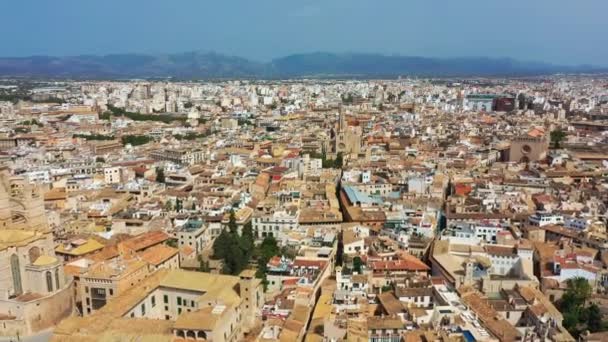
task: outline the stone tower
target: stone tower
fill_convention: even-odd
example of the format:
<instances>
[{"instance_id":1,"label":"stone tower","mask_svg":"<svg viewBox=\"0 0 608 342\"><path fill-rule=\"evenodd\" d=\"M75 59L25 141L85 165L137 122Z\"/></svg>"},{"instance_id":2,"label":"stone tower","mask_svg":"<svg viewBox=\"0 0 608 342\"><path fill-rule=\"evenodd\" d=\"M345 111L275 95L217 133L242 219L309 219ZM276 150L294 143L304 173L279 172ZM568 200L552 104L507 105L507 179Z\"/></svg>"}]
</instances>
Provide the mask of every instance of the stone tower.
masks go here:
<instances>
[{"instance_id":1,"label":"stone tower","mask_svg":"<svg viewBox=\"0 0 608 342\"><path fill-rule=\"evenodd\" d=\"M255 271L251 270L244 270L239 275L240 279L239 283L240 291L240 295L243 300L243 305L241 309L243 313L243 331L247 331L254 326L257 312L259 308L263 305L263 288L259 279L255 278Z\"/></svg>"},{"instance_id":2,"label":"stone tower","mask_svg":"<svg viewBox=\"0 0 608 342\"><path fill-rule=\"evenodd\" d=\"M475 266L475 262L473 258L469 258L465 263L465 268L464 285L473 285L474 279L473 275Z\"/></svg>"},{"instance_id":3,"label":"stone tower","mask_svg":"<svg viewBox=\"0 0 608 342\"><path fill-rule=\"evenodd\" d=\"M9 223L11 219L10 188L8 172L6 168L2 167L0 170L0 229L4 229L8 228Z\"/></svg>"}]
</instances>

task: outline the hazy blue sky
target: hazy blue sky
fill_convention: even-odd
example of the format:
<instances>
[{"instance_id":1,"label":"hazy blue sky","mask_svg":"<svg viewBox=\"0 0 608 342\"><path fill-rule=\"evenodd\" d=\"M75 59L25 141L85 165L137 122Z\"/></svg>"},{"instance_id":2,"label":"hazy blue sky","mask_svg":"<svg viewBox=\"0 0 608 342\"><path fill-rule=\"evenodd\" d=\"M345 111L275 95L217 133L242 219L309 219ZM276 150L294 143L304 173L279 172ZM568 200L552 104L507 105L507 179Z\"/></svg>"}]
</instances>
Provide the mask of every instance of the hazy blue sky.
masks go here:
<instances>
[{"instance_id":1,"label":"hazy blue sky","mask_svg":"<svg viewBox=\"0 0 608 342\"><path fill-rule=\"evenodd\" d=\"M337 52L363 52L440 57L471 56L510 57L566 64L588 63L608 66L608 0L334 0L0 0L1 56L100 54L132 52L149 53L165 53L197 50L214 51L246 57L262 61L293 53L320 51Z\"/></svg>"}]
</instances>

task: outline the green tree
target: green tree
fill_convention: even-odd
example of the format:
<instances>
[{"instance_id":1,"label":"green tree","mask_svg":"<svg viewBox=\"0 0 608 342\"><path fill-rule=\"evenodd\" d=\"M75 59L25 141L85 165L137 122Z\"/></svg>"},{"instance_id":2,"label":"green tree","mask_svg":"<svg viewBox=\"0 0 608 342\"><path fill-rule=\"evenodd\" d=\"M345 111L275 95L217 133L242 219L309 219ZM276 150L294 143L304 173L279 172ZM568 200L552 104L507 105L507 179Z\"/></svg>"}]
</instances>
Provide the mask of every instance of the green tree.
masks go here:
<instances>
[{"instance_id":1,"label":"green tree","mask_svg":"<svg viewBox=\"0 0 608 342\"><path fill-rule=\"evenodd\" d=\"M238 226L236 222L236 218L234 209L231 209L231 210L229 214L229 219L228 226L230 233L235 234L237 234L238 230Z\"/></svg>"},{"instance_id":2,"label":"green tree","mask_svg":"<svg viewBox=\"0 0 608 342\"><path fill-rule=\"evenodd\" d=\"M254 238L253 233L252 223L251 222L247 222L243 227L242 233L241 235L245 241L253 247Z\"/></svg>"},{"instance_id":3,"label":"green tree","mask_svg":"<svg viewBox=\"0 0 608 342\"><path fill-rule=\"evenodd\" d=\"M336 266L343 266L344 251L344 247L342 238L342 234L340 231L338 234L338 241L336 255Z\"/></svg>"},{"instance_id":4,"label":"green tree","mask_svg":"<svg viewBox=\"0 0 608 342\"><path fill-rule=\"evenodd\" d=\"M342 168L343 166L343 156L342 152L338 152L336 158L334 165L335 168Z\"/></svg>"},{"instance_id":5,"label":"green tree","mask_svg":"<svg viewBox=\"0 0 608 342\"><path fill-rule=\"evenodd\" d=\"M361 258L358 256L357 256L353 258L353 270L361 275L363 263Z\"/></svg>"},{"instance_id":6,"label":"green tree","mask_svg":"<svg viewBox=\"0 0 608 342\"><path fill-rule=\"evenodd\" d=\"M256 278L261 279L262 284L264 289L264 291L266 291L268 286L267 273L268 269L267 268L267 261L261 258L258 258L257 263Z\"/></svg>"},{"instance_id":7,"label":"green tree","mask_svg":"<svg viewBox=\"0 0 608 342\"><path fill-rule=\"evenodd\" d=\"M588 329L592 332L597 332L602 330L603 328L602 319L602 315L600 309L596 304L591 304L587 309L587 325Z\"/></svg>"},{"instance_id":8,"label":"green tree","mask_svg":"<svg viewBox=\"0 0 608 342\"><path fill-rule=\"evenodd\" d=\"M590 284L586 279L581 277L570 279L567 280L567 289L562 298L561 301L564 308L571 309L577 308L585 305L587 300L589 299L592 293L592 289Z\"/></svg>"},{"instance_id":9,"label":"green tree","mask_svg":"<svg viewBox=\"0 0 608 342\"><path fill-rule=\"evenodd\" d=\"M559 129L552 131L550 134L550 139L556 149L560 148L560 146L561 142L565 139L567 135L566 132L565 132L560 129Z\"/></svg>"},{"instance_id":10,"label":"green tree","mask_svg":"<svg viewBox=\"0 0 608 342\"><path fill-rule=\"evenodd\" d=\"M252 228L250 224L246 224L243 228L242 235L239 237L234 211L231 211L228 225L228 229L223 230L221 234L215 239L213 246L213 257L217 259L222 259L224 263L222 273L236 275L246 268L252 256L254 248Z\"/></svg>"},{"instance_id":11,"label":"green tree","mask_svg":"<svg viewBox=\"0 0 608 342\"><path fill-rule=\"evenodd\" d=\"M578 328L579 318L579 311L577 310L570 310L572 311L567 311L563 313L563 320L562 324L573 336L577 336L580 332Z\"/></svg>"},{"instance_id":12,"label":"green tree","mask_svg":"<svg viewBox=\"0 0 608 342\"><path fill-rule=\"evenodd\" d=\"M232 248L234 241L230 233L225 230L223 230L218 237L214 240L213 247L213 257L216 259L221 259L225 262L221 273L229 274L233 274L233 263L230 259L232 258Z\"/></svg>"},{"instance_id":13,"label":"green tree","mask_svg":"<svg viewBox=\"0 0 608 342\"><path fill-rule=\"evenodd\" d=\"M156 170L156 182L163 183L165 183L165 180L164 169L160 167L157 167Z\"/></svg>"},{"instance_id":14,"label":"green tree","mask_svg":"<svg viewBox=\"0 0 608 342\"><path fill-rule=\"evenodd\" d=\"M595 305L586 306L588 300L591 296L592 292L592 288L587 279L580 277L567 280L567 288L559 303L560 310L564 316L563 325L575 338L579 336L582 331L587 329L597 331L602 329L601 313L599 312L599 308Z\"/></svg>"},{"instance_id":15,"label":"green tree","mask_svg":"<svg viewBox=\"0 0 608 342\"><path fill-rule=\"evenodd\" d=\"M238 237L239 245L242 251L244 260L242 263L247 264L253 255L254 249L254 238L253 234L252 225L250 221L243 226L242 232L240 237Z\"/></svg>"},{"instance_id":16,"label":"green tree","mask_svg":"<svg viewBox=\"0 0 608 342\"><path fill-rule=\"evenodd\" d=\"M267 265L270 259L275 256L280 254L281 251L278 245L277 240L273 237L266 237L259 246L257 254L258 254L257 266L256 277L262 279L262 283L264 287L264 291L266 291L268 283L267 278Z\"/></svg>"},{"instance_id":17,"label":"green tree","mask_svg":"<svg viewBox=\"0 0 608 342\"><path fill-rule=\"evenodd\" d=\"M269 260L273 257L280 254L280 248L278 247L278 243L276 239L273 237L266 237L262 242L260 246L260 257Z\"/></svg>"}]
</instances>

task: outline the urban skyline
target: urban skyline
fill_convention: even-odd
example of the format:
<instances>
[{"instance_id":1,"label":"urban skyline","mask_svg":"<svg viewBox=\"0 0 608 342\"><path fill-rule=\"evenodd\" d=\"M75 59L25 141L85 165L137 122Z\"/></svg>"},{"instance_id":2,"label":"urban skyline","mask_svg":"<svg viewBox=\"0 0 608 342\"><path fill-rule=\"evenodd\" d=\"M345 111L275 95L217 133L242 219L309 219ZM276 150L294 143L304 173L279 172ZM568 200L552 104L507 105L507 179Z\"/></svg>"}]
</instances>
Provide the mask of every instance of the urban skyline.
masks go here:
<instances>
[{"instance_id":1,"label":"urban skyline","mask_svg":"<svg viewBox=\"0 0 608 342\"><path fill-rule=\"evenodd\" d=\"M3 3L0 17L3 39L0 48L0 342L505 342L608 342L608 47L605 43L608 2L551 0L379 1L350 0L256 1L151 0L49 1L20 0Z\"/></svg>"}]
</instances>

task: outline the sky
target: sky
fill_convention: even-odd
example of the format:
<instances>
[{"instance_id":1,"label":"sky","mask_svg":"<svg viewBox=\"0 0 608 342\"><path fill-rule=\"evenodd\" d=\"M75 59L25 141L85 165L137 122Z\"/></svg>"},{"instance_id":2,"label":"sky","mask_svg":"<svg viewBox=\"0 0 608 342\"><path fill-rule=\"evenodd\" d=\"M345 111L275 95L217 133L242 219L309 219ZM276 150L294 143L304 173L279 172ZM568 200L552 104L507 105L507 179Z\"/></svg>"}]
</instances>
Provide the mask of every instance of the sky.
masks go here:
<instances>
[{"instance_id":1,"label":"sky","mask_svg":"<svg viewBox=\"0 0 608 342\"><path fill-rule=\"evenodd\" d=\"M40 55L64 56L86 54L102 55L116 53L171 53L193 51L210 51L243 57L263 62L290 54L313 52L355 52L428 57L509 57L529 61L540 61L566 65L587 64L608 67L608 1L603 0L218 0L3 0L0 9L0 57L13 57Z\"/></svg>"}]
</instances>

